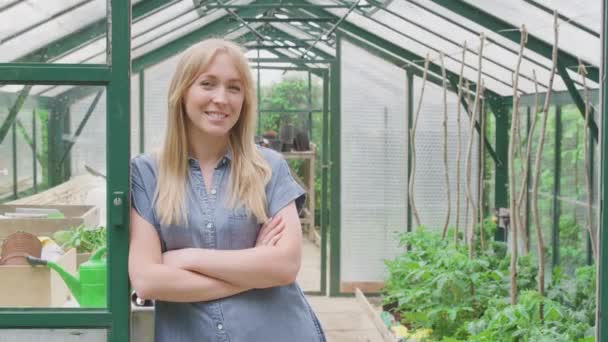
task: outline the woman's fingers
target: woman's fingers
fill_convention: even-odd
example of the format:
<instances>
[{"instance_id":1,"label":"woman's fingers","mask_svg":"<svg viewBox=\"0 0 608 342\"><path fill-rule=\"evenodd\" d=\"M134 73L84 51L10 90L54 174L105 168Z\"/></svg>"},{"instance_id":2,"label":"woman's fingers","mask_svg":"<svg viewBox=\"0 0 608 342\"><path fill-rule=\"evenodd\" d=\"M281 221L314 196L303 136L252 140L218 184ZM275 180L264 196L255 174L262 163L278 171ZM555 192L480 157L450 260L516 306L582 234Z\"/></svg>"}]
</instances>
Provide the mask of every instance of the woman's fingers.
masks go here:
<instances>
[{"instance_id":1,"label":"woman's fingers","mask_svg":"<svg viewBox=\"0 0 608 342\"><path fill-rule=\"evenodd\" d=\"M274 244L270 243L274 237L282 233L286 226L284 222L281 222L280 224L266 234L263 241L265 245L272 245Z\"/></svg>"},{"instance_id":2,"label":"woman's fingers","mask_svg":"<svg viewBox=\"0 0 608 342\"><path fill-rule=\"evenodd\" d=\"M265 223L262 227L262 228L258 234L258 240L260 241L264 241L269 232L270 232L274 229L279 226L282 221L282 219L280 216L276 216L270 220Z\"/></svg>"},{"instance_id":3,"label":"woman's fingers","mask_svg":"<svg viewBox=\"0 0 608 342\"><path fill-rule=\"evenodd\" d=\"M269 241L269 245L271 246L275 246L281 238L283 235L283 233L280 233L276 235Z\"/></svg>"}]
</instances>

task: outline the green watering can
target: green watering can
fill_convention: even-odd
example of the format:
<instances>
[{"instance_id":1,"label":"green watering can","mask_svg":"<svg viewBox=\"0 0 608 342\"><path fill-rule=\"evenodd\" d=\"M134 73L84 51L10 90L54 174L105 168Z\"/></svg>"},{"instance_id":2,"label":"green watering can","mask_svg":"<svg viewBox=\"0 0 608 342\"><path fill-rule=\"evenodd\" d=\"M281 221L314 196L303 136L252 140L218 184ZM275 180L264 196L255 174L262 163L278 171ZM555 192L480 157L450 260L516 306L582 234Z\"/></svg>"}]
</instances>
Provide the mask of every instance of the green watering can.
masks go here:
<instances>
[{"instance_id":1,"label":"green watering can","mask_svg":"<svg viewBox=\"0 0 608 342\"><path fill-rule=\"evenodd\" d=\"M31 266L40 265L44 265L56 271L62 278L74 297L81 307L106 307L107 269L106 260L101 258L107 251L106 246L101 247L92 254L89 260L80 265L79 270L79 275L75 277L54 262L28 256L27 260Z\"/></svg>"}]
</instances>

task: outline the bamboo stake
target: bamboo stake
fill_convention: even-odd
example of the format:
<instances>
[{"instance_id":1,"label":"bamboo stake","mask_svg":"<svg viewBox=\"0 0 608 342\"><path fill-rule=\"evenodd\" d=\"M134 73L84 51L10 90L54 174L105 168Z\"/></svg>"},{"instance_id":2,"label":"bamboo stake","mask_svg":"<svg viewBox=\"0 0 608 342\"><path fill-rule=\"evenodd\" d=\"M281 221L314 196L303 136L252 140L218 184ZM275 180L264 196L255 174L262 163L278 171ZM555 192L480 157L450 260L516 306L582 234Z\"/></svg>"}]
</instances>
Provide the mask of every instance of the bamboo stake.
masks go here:
<instances>
[{"instance_id":1,"label":"bamboo stake","mask_svg":"<svg viewBox=\"0 0 608 342\"><path fill-rule=\"evenodd\" d=\"M517 273L518 244L519 216L516 204L516 177L514 165L514 158L516 141L516 128L518 124L519 114L518 105L519 107L518 81L524 46L525 46L527 38L527 32L524 24L519 31L521 37L517 63L513 83L513 103L510 134L511 138L509 142L508 151L509 187L510 214L511 232L511 261L510 265L511 281L511 290L510 297L512 306L516 303L517 299L517 283L516 285Z\"/></svg>"},{"instance_id":2,"label":"bamboo stake","mask_svg":"<svg viewBox=\"0 0 608 342\"><path fill-rule=\"evenodd\" d=\"M586 78L587 72L585 67L579 59L579 73L582 77L585 100L585 109L584 138L585 168L585 181L588 195L587 198L588 233L589 233L594 260L598 260L597 248L593 222L593 204L591 180L591 173L589 156L590 152L589 139L589 127L591 112L590 114L589 95L588 88L586 82Z\"/></svg>"},{"instance_id":3,"label":"bamboo stake","mask_svg":"<svg viewBox=\"0 0 608 342\"><path fill-rule=\"evenodd\" d=\"M543 116L535 160L532 194L532 204L534 221L536 228L537 242L537 250L539 266L538 285L541 296L544 296L544 278L545 270L544 243L540 221L538 206L538 190L539 186L541 161L542 154L546 130L550 100L554 78L557 66L558 36L558 21L557 12L554 12L554 42L552 54L552 65L549 82L542 113ZM542 302L539 311L540 320L543 320L544 316Z\"/></svg>"},{"instance_id":4,"label":"bamboo stake","mask_svg":"<svg viewBox=\"0 0 608 342\"><path fill-rule=\"evenodd\" d=\"M466 178L467 160L467 156L465 156L465 190L464 188L465 194L465 219L463 231L463 237L468 244L468 240L469 219L472 214L470 210L470 205L469 198L466 185ZM472 106L471 96L470 92L467 92L466 97L466 102L470 112ZM469 90L470 84L467 79L465 82L465 89ZM469 113L470 117L474 117L473 113ZM467 148L468 146L468 140L467 142Z\"/></svg>"},{"instance_id":5,"label":"bamboo stake","mask_svg":"<svg viewBox=\"0 0 608 342\"><path fill-rule=\"evenodd\" d=\"M464 71L465 57L467 46L466 39L463 45L461 66L460 70L458 86L457 117L457 148L456 167L457 165L456 174L456 219L454 235L454 241L455 245L458 245L458 236L460 213L460 203L461 163L462 154L461 129L461 115L462 107L461 103L462 97L463 75ZM468 87L468 81L467 84Z\"/></svg>"},{"instance_id":6,"label":"bamboo stake","mask_svg":"<svg viewBox=\"0 0 608 342\"><path fill-rule=\"evenodd\" d=\"M422 83L421 92L419 97L418 106L414 117L413 126L410 130L410 140L411 152L410 157L412 161L411 166L411 173L409 183L409 195L410 205L417 227L421 224L420 218L415 203L414 189L415 179L416 160L415 139L416 129L419 116L421 110L424 92L430 60L429 54L427 54L425 60Z\"/></svg>"},{"instance_id":7,"label":"bamboo stake","mask_svg":"<svg viewBox=\"0 0 608 342\"><path fill-rule=\"evenodd\" d=\"M482 96L481 90L483 87L481 78L483 54L483 50L485 38L483 31L480 35L480 41L478 65L478 70L476 90L475 98L472 112L469 133L469 140L467 150L467 163L466 167L467 189L468 198L473 215L472 214L471 226L469 230L468 240L469 248L469 258L473 259L474 241L474 231L477 214L477 209L471 188L471 179L472 149L474 134L474 130L480 97Z\"/></svg>"},{"instance_id":8,"label":"bamboo stake","mask_svg":"<svg viewBox=\"0 0 608 342\"><path fill-rule=\"evenodd\" d=\"M444 173L444 177L447 199L447 211L441 235L442 240L444 240L446 235L450 217L451 211L451 199L448 162L448 157L447 114L447 79L446 72L444 64L444 56L442 51L440 54L440 59L442 74L443 96L443 120L442 124L443 128L443 155Z\"/></svg>"}]
</instances>

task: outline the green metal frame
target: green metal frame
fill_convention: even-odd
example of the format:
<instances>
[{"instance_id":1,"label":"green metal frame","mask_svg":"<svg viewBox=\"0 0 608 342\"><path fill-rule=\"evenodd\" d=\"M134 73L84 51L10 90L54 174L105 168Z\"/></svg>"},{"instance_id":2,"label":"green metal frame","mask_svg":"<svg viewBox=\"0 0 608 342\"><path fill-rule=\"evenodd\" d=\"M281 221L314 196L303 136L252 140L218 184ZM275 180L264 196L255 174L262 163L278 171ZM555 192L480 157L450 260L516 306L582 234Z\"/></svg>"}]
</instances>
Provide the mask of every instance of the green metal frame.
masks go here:
<instances>
[{"instance_id":1,"label":"green metal frame","mask_svg":"<svg viewBox=\"0 0 608 342\"><path fill-rule=\"evenodd\" d=\"M486 100L494 115L495 119L495 150L497 157L502 163L495 163L495 178L494 185L495 201L494 206L496 209L501 208L507 208L509 204L508 199L508 156L509 134L507 129L510 123L509 108L502 104L502 100L489 95ZM497 229L495 237L496 241L506 241L506 231Z\"/></svg>"},{"instance_id":2,"label":"green metal frame","mask_svg":"<svg viewBox=\"0 0 608 342\"><path fill-rule=\"evenodd\" d=\"M562 129L562 115L561 106L557 105L555 108L555 121L554 150L555 156L554 160L553 187L553 201L552 210L553 222L551 230L552 250L552 267L558 266L560 261L560 248L559 250L560 242L560 229L559 224L561 212L560 198L561 181L561 151Z\"/></svg>"},{"instance_id":3,"label":"green metal frame","mask_svg":"<svg viewBox=\"0 0 608 342\"><path fill-rule=\"evenodd\" d=\"M0 329L21 328L99 328L107 330L109 342L129 342L129 324L130 300L127 271L128 237L129 149L125 149L129 144L130 33L131 7L129 2L118 0L109 0L109 15L107 19L110 39L108 39L108 60L112 62L112 66L96 65L52 65L4 64L0 65L0 82L23 84L68 84L105 85L107 89L107 134L112 134L111 139L107 139L107 180L108 202L107 210L109 252L108 257L108 298L107 309L61 308L26 309L16 308L0 308Z\"/></svg>"},{"instance_id":4,"label":"green metal frame","mask_svg":"<svg viewBox=\"0 0 608 342\"><path fill-rule=\"evenodd\" d=\"M331 108L330 125L331 132L329 144L330 144L331 181L330 206L331 210L330 215L330 269L329 296L338 296L341 294L340 285L341 274L340 270L341 234L341 220L340 216L341 208L341 184L340 169L341 163L340 148L341 144L340 139L341 133L340 122L341 124L340 101L340 63L338 62L332 62L330 68L330 104ZM337 32L336 49L336 59L339 61L341 53L339 37L341 32Z\"/></svg>"},{"instance_id":5,"label":"green metal frame","mask_svg":"<svg viewBox=\"0 0 608 342\"><path fill-rule=\"evenodd\" d=\"M608 180L607 176L608 168L608 101L608 84L606 81L606 71L608 67L608 0L602 0L602 53L601 64L602 74L600 87L601 91L601 99L600 103L602 119L600 120L602 127L600 141L600 177L599 192L600 196L598 204L600 216L598 229L598 238L599 259L597 263L597 297L596 336L597 341L608 341L608 268L605 266L608 265L608 211L606 207L608 203Z\"/></svg>"}]
</instances>

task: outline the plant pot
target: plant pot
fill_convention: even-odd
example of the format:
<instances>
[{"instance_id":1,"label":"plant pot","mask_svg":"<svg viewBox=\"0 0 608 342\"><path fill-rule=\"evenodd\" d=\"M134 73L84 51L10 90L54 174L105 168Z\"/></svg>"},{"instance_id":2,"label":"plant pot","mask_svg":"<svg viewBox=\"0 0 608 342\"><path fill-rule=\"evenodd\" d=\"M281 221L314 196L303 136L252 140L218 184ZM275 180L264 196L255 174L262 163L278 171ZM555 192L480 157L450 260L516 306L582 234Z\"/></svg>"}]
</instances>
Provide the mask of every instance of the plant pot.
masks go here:
<instances>
[{"instance_id":1,"label":"plant pot","mask_svg":"<svg viewBox=\"0 0 608 342\"><path fill-rule=\"evenodd\" d=\"M40 258L42 249L42 245L39 239L35 236L29 233L23 232L17 232L7 237L7 239L3 242L0 254L0 265L28 265L26 258L28 256L32 256Z\"/></svg>"}]
</instances>

